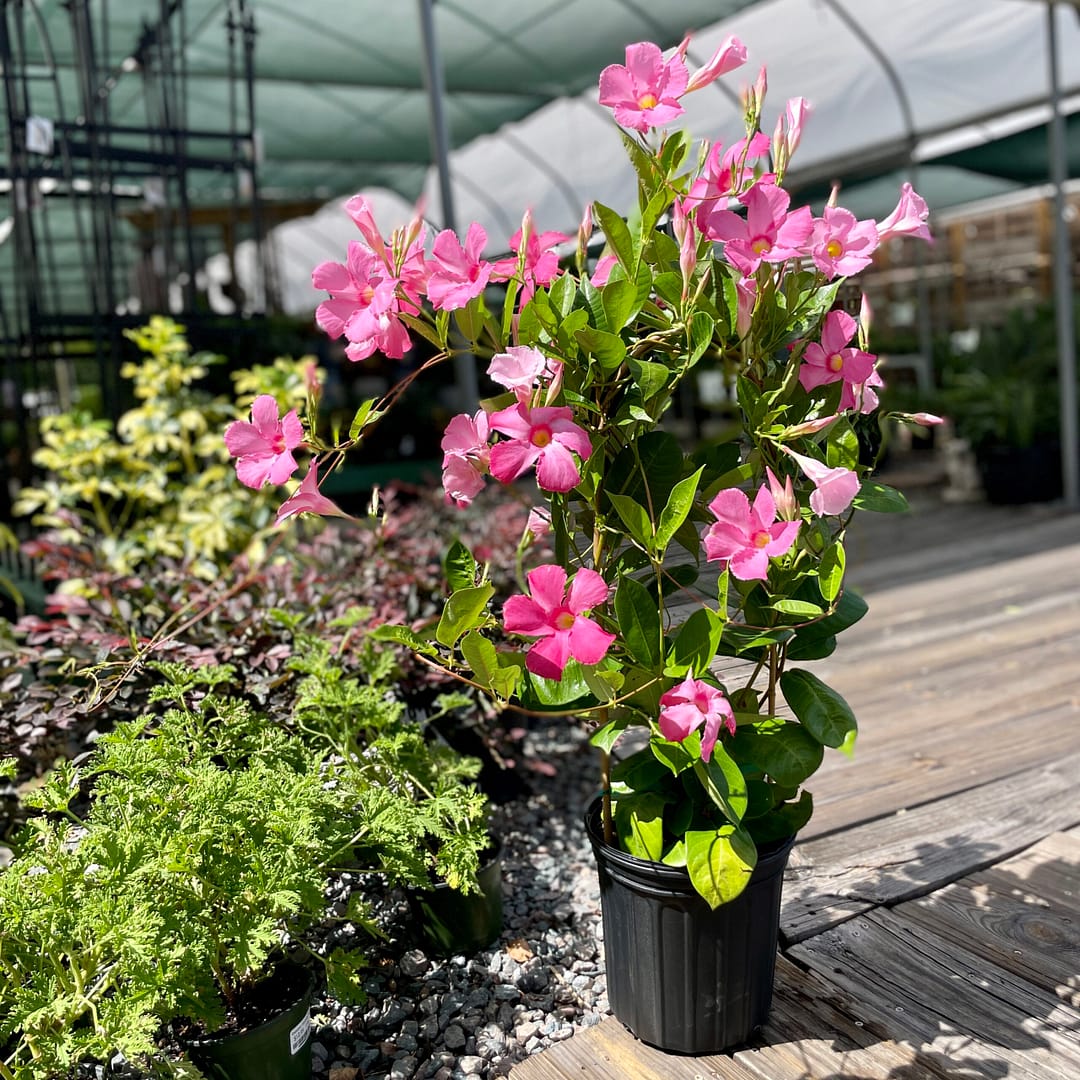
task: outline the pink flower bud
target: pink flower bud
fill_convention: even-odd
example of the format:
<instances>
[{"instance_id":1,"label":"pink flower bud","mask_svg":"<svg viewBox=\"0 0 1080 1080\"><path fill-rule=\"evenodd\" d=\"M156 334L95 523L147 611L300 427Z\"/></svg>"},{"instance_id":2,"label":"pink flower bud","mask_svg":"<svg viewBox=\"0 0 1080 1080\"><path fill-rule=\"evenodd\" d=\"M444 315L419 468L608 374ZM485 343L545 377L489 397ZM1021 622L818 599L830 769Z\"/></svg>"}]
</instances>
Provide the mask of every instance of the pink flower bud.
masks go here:
<instances>
[{"instance_id":1,"label":"pink flower bud","mask_svg":"<svg viewBox=\"0 0 1080 1080\"><path fill-rule=\"evenodd\" d=\"M782 486L770 468L766 467L766 473L770 491L774 500L778 517L786 521L795 521L799 516L799 506L794 494L792 482L790 475L786 476Z\"/></svg>"}]
</instances>

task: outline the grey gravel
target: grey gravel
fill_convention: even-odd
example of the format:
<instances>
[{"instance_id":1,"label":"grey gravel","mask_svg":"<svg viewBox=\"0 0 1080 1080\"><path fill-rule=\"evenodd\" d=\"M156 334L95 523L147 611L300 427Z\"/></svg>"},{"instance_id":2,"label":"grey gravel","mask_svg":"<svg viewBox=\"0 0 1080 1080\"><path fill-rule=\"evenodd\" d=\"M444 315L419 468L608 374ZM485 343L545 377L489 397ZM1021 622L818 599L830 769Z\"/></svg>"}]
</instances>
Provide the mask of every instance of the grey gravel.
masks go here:
<instances>
[{"instance_id":1,"label":"grey gravel","mask_svg":"<svg viewBox=\"0 0 1080 1080\"><path fill-rule=\"evenodd\" d=\"M313 1005L315 1073L325 1080L328 1067L349 1064L367 1080L492 1080L506 1076L515 1063L599 1022L608 1012L596 868L581 819L598 786L598 762L585 734L563 719L550 724L534 723L526 738L525 759L533 795L492 810L492 826L503 842L504 931L492 946L472 956L438 957L418 936L405 898L360 875L344 876L330 903L346 903L350 890L359 889L372 901L377 918L390 943L378 949L379 963L364 985L369 997L364 1007L347 1009L327 997Z\"/></svg>"}]
</instances>

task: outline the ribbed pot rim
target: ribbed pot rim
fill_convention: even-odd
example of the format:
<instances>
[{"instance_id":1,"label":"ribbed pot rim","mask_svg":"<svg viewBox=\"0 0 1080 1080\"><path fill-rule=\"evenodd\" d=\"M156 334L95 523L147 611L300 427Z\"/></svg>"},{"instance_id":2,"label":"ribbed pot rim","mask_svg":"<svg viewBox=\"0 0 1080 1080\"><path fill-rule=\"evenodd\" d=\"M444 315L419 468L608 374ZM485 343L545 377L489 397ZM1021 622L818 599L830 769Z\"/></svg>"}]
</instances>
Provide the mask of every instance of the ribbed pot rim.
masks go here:
<instances>
[{"instance_id":1,"label":"ribbed pot rim","mask_svg":"<svg viewBox=\"0 0 1080 1080\"><path fill-rule=\"evenodd\" d=\"M692 897L698 897L685 867L675 867L634 856L611 844L606 843L602 835L601 816L602 797L598 796L589 804L585 814L585 827L598 863L629 884ZM764 844L759 849L758 862L750 876L748 887L770 879L783 873L789 853L797 837L793 835L785 839Z\"/></svg>"}]
</instances>

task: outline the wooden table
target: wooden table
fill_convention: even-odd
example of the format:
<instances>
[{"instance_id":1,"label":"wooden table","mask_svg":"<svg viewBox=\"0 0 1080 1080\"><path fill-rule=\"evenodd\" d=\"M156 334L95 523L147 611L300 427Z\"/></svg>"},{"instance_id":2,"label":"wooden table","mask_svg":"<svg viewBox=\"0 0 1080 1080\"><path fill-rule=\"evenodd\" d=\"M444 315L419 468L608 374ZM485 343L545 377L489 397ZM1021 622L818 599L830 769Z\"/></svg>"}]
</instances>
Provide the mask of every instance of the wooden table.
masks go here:
<instances>
[{"instance_id":1,"label":"wooden table","mask_svg":"<svg viewBox=\"0 0 1080 1080\"><path fill-rule=\"evenodd\" d=\"M515 1066L510 1080L628 1080L889 1080L1080 1079L1080 517L1046 510L939 507L901 519L872 519L852 537L850 579L870 600L870 615L842 637L840 651L814 669L847 698L861 723L855 761L833 754L811 783L818 809L792 854L785 884L776 990L770 1021L749 1047L732 1054L693 1058L663 1053L638 1042L613 1017Z\"/></svg>"}]
</instances>

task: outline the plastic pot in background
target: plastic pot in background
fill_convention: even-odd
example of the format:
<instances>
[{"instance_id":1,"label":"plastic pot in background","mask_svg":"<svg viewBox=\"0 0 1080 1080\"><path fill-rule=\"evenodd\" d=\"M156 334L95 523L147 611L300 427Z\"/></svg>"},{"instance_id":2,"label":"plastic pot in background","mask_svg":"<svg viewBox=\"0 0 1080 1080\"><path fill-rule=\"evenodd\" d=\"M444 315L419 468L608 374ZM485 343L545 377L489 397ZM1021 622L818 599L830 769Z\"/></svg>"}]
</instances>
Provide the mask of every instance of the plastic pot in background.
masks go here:
<instances>
[{"instance_id":1,"label":"plastic pot in background","mask_svg":"<svg viewBox=\"0 0 1080 1080\"><path fill-rule=\"evenodd\" d=\"M783 874L795 837L760 848L758 863L743 894L713 911L695 890L685 869L640 859L604 842L599 798L586 812L585 823L598 865L602 910L608 996L612 1012L638 1039L665 1050L693 1054L716 1053L741 1045L766 1021L772 998Z\"/></svg>"},{"instance_id":2,"label":"plastic pot in background","mask_svg":"<svg viewBox=\"0 0 1080 1080\"><path fill-rule=\"evenodd\" d=\"M442 882L426 890L408 890L408 897L414 916L419 922L421 931L429 946L440 955L469 955L489 945L500 935L503 924L502 861L502 843L492 836L492 842L477 873L479 891L466 894Z\"/></svg>"},{"instance_id":3,"label":"plastic pot in background","mask_svg":"<svg viewBox=\"0 0 1080 1080\"><path fill-rule=\"evenodd\" d=\"M313 987L310 974L302 968L290 965L283 967L253 991L253 1006L266 1016L276 1005L282 1010L267 1020L239 1033L211 1034L186 1043L187 1055L208 1080L311 1080L312 1065L310 1007Z\"/></svg>"}]
</instances>

